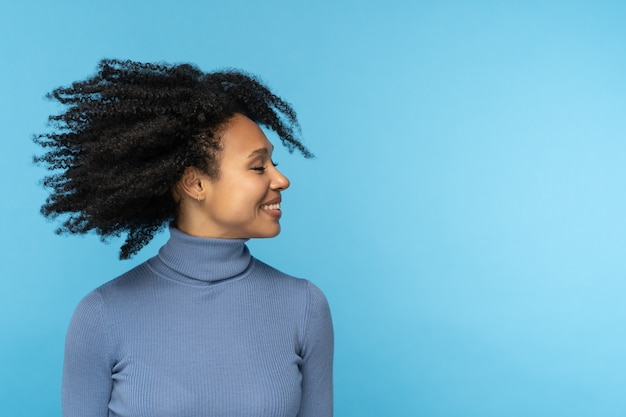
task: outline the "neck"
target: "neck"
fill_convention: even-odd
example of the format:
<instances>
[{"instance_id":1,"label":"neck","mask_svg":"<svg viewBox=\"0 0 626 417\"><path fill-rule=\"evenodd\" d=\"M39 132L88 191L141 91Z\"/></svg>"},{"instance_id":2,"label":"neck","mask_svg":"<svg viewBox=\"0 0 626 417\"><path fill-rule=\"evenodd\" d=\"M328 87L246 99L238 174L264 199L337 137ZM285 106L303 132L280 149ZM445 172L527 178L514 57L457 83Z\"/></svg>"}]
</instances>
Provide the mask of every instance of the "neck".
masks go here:
<instances>
[{"instance_id":1,"label":"neck","mask_svg":"<svg viewBox=\"0 0 626 417\"><path fill-rule=\"evenodd\" d=\"M182 281L194 283L202 282L213 283L237 277L247 269L251 261L251 256L245 243L248 239L223 239L196 237L184 233L174 227L170 227L170 239L159 251L158 258L167 270L167 275Z\"/></svg>"}]
</instances>

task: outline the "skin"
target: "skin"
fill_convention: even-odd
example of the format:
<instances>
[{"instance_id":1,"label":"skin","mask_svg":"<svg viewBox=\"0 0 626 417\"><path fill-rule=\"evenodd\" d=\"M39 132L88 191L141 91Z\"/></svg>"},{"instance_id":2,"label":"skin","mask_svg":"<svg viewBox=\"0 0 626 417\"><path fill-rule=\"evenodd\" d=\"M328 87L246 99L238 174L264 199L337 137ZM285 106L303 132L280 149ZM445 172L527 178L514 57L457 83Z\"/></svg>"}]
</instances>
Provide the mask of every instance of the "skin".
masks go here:
<instances>
[{"instance_id":1,"label":"skin","mask_svg":"<svg viewBox=\"0 0 626 417\"><path fill-rule=\"evenodd\" d=\"M281 212L275 205L269 206L280 202L280 193L290 186L289 180L276 169L271 159L273 147L257 124L245 116L237 114L225 124L219 132L222 148L220 155L220 176L216 181L194 167L187 168L174 190L174 196L180 201L177 222L178 229L187 234L199 237L222 238L260 238L276 236L280 231L279 221Z\"/></svg>"}]
</instances>

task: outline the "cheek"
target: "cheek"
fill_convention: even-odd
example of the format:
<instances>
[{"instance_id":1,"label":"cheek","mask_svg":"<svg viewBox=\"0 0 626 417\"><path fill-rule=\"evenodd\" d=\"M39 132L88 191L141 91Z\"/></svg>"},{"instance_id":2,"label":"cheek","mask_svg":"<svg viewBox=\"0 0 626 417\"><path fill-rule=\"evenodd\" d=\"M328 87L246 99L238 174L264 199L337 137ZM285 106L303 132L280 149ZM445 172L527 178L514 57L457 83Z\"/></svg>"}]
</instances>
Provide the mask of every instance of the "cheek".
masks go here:
<instances>
[{"instance_id":1,"label":"cheek","mask_svg":"<svg viewBox=\"0 0 626 417\"><path fill-rule=\"evenodd\" d=\"M248 213L259 209L265 195L265 189L261 186L252 181L243 182L234 182L226 185L219 194L217 203L217 207L227 215L230 213L235 214Z\"/></svg>"}]
</instances>

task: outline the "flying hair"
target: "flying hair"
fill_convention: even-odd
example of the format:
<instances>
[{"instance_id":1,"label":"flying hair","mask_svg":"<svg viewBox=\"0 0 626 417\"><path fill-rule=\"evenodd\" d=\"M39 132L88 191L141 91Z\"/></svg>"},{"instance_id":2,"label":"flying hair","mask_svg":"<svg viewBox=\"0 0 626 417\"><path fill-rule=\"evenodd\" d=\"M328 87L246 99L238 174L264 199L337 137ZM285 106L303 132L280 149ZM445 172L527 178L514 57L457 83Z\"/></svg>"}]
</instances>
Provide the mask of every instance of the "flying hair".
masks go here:
<instances>
[{"instance_id":1,"label":"flying hair","mask_svg":"<svg viewBox=\"0 0 626 417\"><path fill-rule=\"evenodd\" d=\"M187 167L196 167L213 179L219 179L219 154L222 146L216 132L236 114L243 114L258 124L275 132L289 152L298 151L307 159L314 156L299 140L300 128L296 114L291 105L276 95L258 78L239 70L230 70L205 73L192 64L143 63L127 60L104 59L99 62L96 73L87 79L54 90L45 97L63 104L64 112L49 117L50 132L34 136L34 141L44 148L45 153L34 158L35 162L47 168L51 173L42 180L43 185L51 191L40 211L47 218L62 221L56 233L83 234L94 232L104 240L113 237L126 236L120 251L120 259L128 259L149 242L157 232L176 219L177 207L171 192Z\"/></svg>"}]
</instances>

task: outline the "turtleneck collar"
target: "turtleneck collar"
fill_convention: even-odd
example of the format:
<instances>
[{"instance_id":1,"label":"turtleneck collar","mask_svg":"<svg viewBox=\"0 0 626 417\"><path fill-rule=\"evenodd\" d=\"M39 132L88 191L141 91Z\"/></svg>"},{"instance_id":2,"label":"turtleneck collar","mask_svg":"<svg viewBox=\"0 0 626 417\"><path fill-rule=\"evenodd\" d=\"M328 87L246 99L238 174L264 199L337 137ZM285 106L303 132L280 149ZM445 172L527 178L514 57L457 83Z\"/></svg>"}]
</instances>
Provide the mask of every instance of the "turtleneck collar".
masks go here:
<instances>
[{"instance_id":1,"label":"turtleneck collar","mask_svg":"<svg viewBox=\"0 0 626 417\"><path fill-rule=\"evenodd\" d=\"M170 240L160 249L156 259L160 260L162 265L158 265L158 262L153 262L151 266L168 277L182 282L200 284L204 283L211 284L228 279L237 277L247 270L252 258L245 243L248 239L221 239L196 237L183 233L174 227L170 227Z\"/></svg>"}]
</instances>

